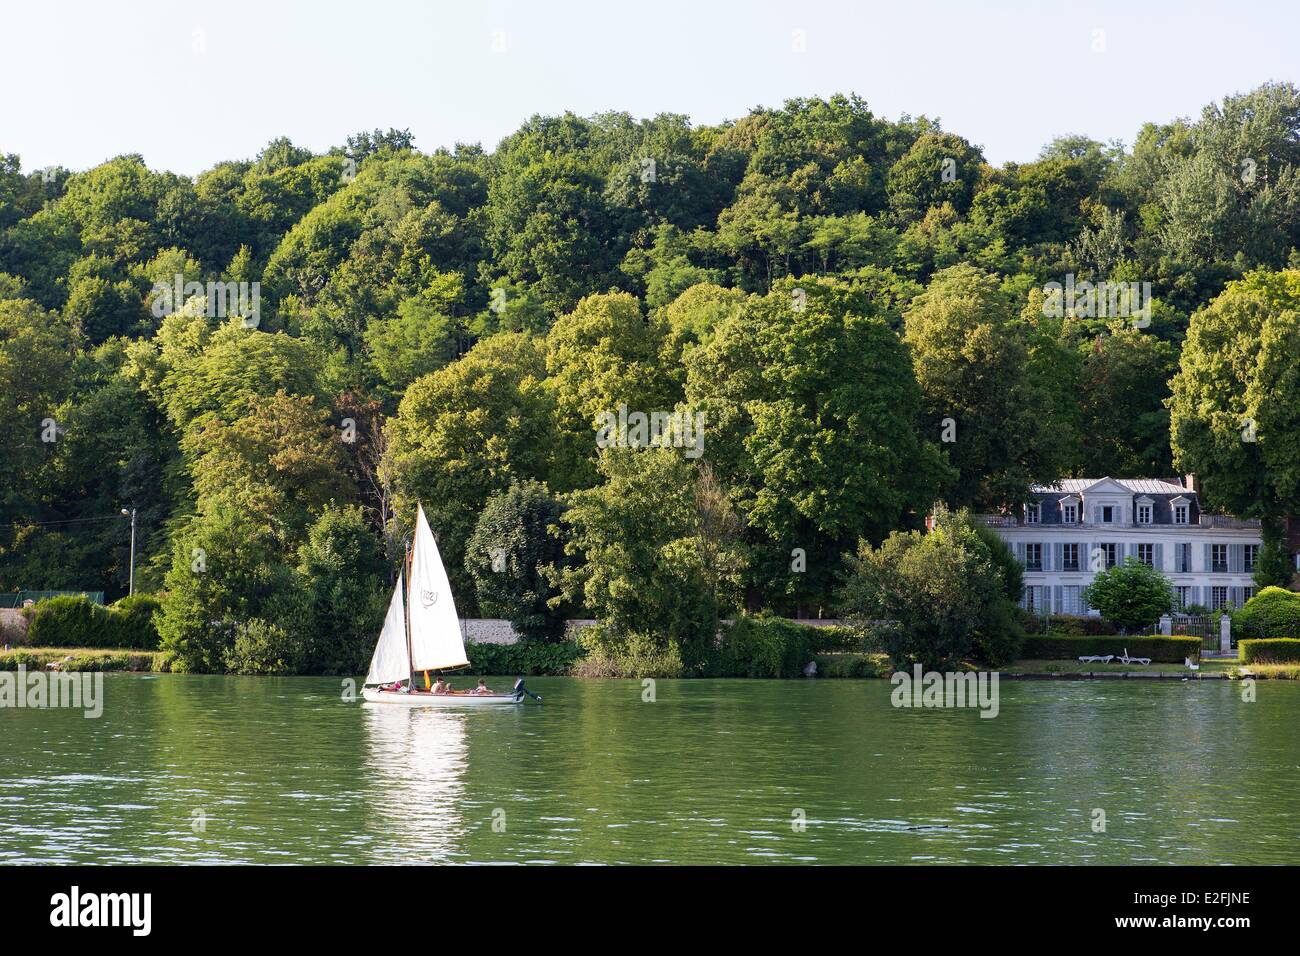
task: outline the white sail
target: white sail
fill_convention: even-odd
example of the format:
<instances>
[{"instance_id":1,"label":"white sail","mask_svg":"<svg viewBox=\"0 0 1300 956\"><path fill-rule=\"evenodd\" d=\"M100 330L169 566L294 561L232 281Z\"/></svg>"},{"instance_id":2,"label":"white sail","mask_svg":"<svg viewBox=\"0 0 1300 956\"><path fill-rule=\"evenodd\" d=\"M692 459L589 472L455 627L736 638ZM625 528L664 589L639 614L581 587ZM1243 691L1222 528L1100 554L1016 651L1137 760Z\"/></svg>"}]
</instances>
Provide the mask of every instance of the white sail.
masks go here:
<instances>
[{"instance_id":1,"label":"white sail","mask_svg":"<svg viewBox=\"0 0 1300 956\"><path fill-rule=\"evenodd\" d=\"M435 540L421 506L418 511L411 576L410 604L411 658L413 670L417 671L464 666L468 664L459 621L446 572Z\"/></svg>"},{"instance_id":2,"label":"white sail","mask_svg":"<svg viewBox=\"0 0 1300 956\"><path fill-rule=\"evenodd\" d=\"M411 670L406 637L405 608L403 596L403 582L399 579L392 596L381 633L373 654L365 684L375 684L406 680L410 677Z\"/></svg>"}]
</instances>

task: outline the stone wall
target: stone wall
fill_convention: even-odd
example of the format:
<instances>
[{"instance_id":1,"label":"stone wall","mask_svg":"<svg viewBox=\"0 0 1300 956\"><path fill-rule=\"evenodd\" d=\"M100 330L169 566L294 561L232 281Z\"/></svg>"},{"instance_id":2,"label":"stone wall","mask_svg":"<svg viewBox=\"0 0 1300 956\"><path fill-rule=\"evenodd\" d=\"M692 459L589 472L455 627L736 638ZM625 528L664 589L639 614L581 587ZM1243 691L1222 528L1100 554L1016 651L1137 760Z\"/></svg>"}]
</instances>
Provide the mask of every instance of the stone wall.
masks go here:
<instances>
[{"instance_id":1,"label":"stone wall","mask_svg":"<svg viewBox=\"0 0 1300 956\"><path fill-rule=\"evenodd\" d=\"M468 643L512 645L518 642L519 638L509 621L502 619L462 619L464 640ZM596 620L578 619L566 622L566 634L571 640L582 630L595 624ZM838 625L843 622L833 619L799 619L796 623L817 627L826 627Z\"/></svg>"}]
</instances>

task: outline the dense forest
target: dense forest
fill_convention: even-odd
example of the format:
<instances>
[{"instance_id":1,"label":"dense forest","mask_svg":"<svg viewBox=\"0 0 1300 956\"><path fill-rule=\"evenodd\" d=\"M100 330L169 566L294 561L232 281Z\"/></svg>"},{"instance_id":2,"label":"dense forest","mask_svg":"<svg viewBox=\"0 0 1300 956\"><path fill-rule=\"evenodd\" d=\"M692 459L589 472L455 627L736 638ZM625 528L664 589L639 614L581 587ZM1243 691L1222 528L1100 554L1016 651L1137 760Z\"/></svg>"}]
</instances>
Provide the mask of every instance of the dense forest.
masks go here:
<instances>
[{"instance_id":1,"label":"dense forest","mask_svg":"<svg viewBox=\"0 0 1300 956\"><path fill-rule=\"evenodd\" d=\"M828 612L849 552L920 523L935 501L983 510L1016 505L1032 483L1068 476L1204 474L1212 504L1272 519L1300 505L1300 452L1269 437L1293 426L1300 369L1300 92L1279 82L1206 106L1198 118L1147 123L1129 146L1067 135L1045 146L1036 161L991 167L973 142L927 118L882 119L856 96L793 100L717 126L694 126L682 115L535 116L490 152L475 144L421 153L406 130L363 132L322 156L277 139L252 160L225 161L193 178L150 170L139 155L120 156L87 171L24 170L19 155L0 155L0 402L8 426L0 466L0 589L127 590L130 507L137 511L136 589L160 593L163 643L187 669L347 671L366 658L419 501L438 536L463 615L508 615L544 638L565 615L598 617L620 634L673 639L738 608ZM702 415L701 446L683 450L680 433L598 443L597 422L618 409ZM1142 313L1052 301L1045 287L1107 282L1151 290ZM216 282L253 290L227 310Z\"/></svg>"}]
</instances>

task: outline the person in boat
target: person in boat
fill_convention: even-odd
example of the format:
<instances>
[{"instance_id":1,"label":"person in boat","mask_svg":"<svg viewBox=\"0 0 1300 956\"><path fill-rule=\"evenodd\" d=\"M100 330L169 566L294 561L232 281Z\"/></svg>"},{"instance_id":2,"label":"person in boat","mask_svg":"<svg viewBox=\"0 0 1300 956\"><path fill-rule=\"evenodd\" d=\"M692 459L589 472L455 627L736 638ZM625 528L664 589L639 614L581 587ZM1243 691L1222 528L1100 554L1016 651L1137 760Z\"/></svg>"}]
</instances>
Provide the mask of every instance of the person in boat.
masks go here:
<instances>
[{"instance_id":1,"label":"person in boat","mask_svg":"<svg viewBox=\"0 0 1300 956\"><path fill-rule=\"evenodd\" d=\"M440 675L432 688L432 694L441 695L447 693L448 685L444 683L443 679Z\"/></svg>"},{"instance_id":2,"label":"person in boat","mask_svg":"<svg viewBox=\"0 0 1300 956\"><path fill-rule=\"evenodd\" d=\"M477 688L472 692L476 695L491 695L492 693L488 687L487 687L484 679L479 679Z\"/></svg>"}]
</instances>

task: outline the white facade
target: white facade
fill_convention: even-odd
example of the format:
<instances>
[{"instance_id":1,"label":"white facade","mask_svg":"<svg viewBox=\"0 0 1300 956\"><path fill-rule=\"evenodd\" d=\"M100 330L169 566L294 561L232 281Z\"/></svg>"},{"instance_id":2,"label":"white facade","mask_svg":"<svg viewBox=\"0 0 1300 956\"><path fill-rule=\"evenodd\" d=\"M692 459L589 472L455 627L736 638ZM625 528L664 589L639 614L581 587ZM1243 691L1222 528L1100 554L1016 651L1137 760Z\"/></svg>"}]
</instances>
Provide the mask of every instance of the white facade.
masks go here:
<instances>
[{"instance_id":1,"label":"white facade","mask_svg":"<svg viewBox=\"0 0 1300 956\"><path fill-rule=\"evenodd\" d=\"M1259 522L1201 513L1193 482L1175 483L1158 479L1101 479L1066 479L1052 486L1034 486L1031 501L1019 514L982 516L1007 542L1025 568L1023 606L1042 612L1073 614L1095 613L1084 603L1082 592L1098 571L1133 557L1159 569L1170 579L1182 608L1197 605L1212 609L1243 604L1254 592L1253 572L1262 541Z\"/></svg>"}]
</instances>

